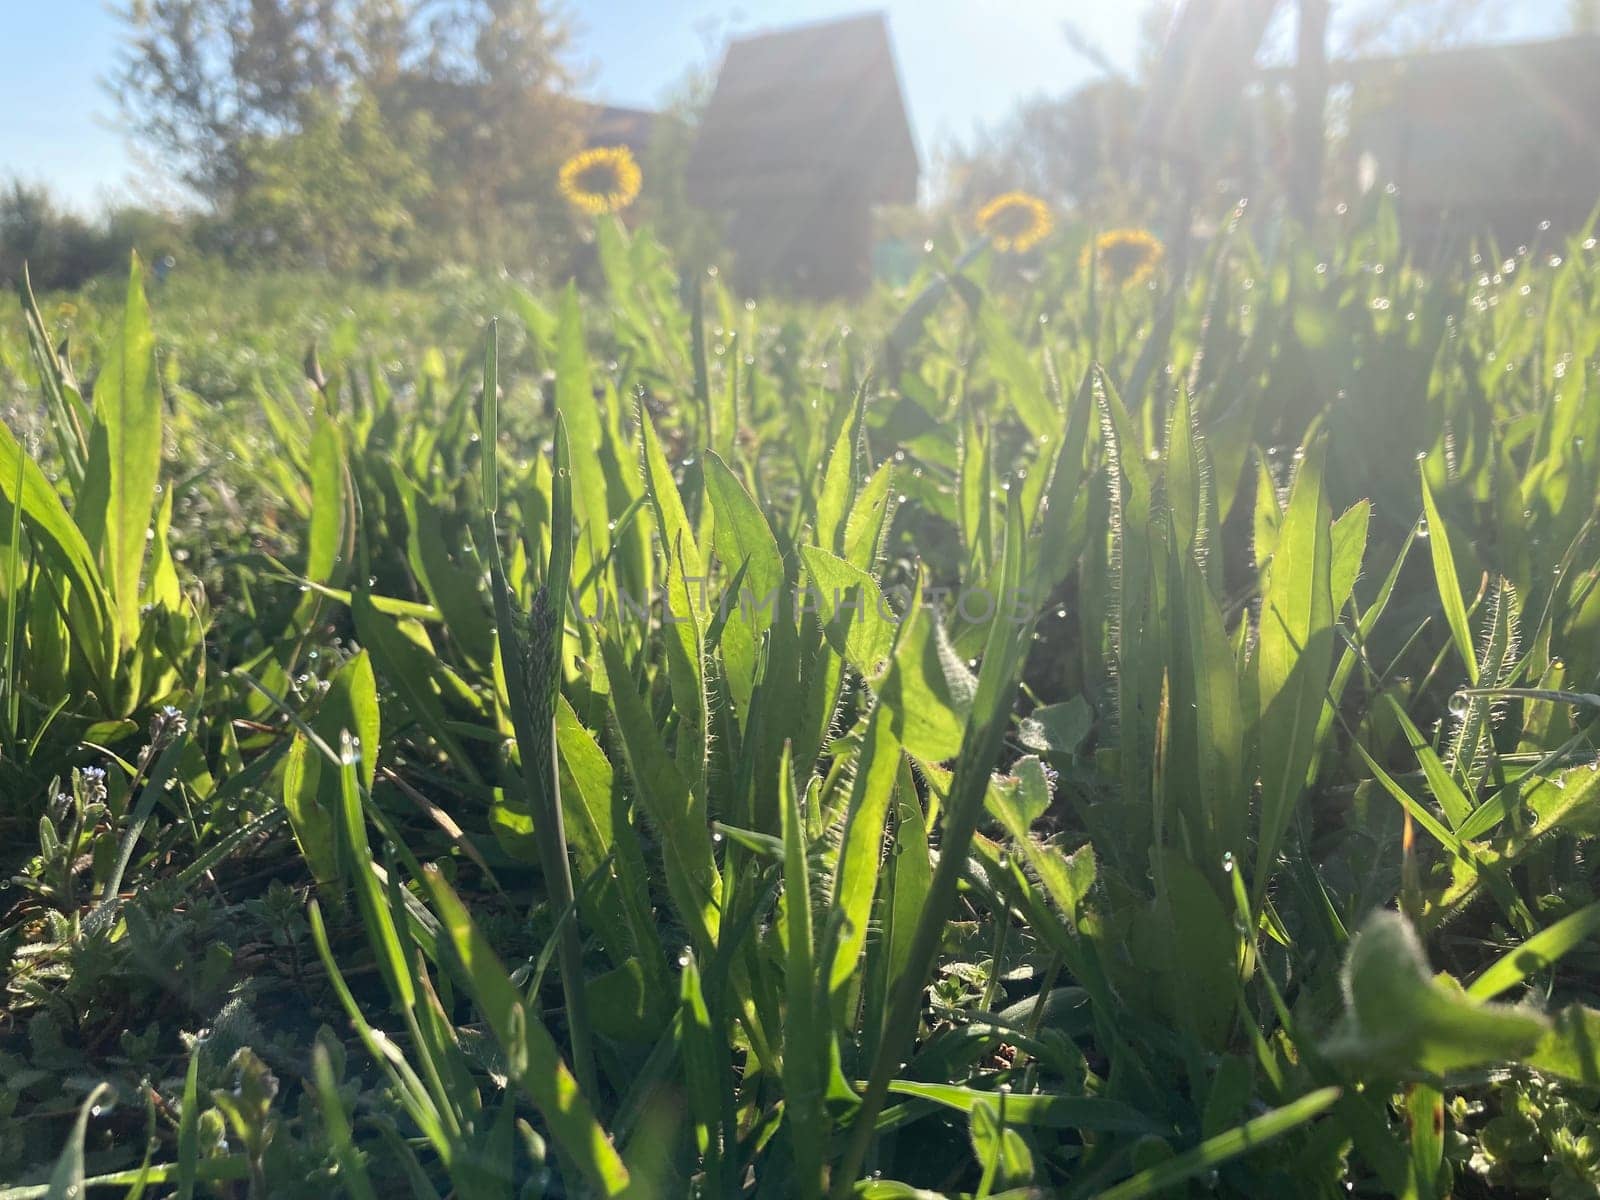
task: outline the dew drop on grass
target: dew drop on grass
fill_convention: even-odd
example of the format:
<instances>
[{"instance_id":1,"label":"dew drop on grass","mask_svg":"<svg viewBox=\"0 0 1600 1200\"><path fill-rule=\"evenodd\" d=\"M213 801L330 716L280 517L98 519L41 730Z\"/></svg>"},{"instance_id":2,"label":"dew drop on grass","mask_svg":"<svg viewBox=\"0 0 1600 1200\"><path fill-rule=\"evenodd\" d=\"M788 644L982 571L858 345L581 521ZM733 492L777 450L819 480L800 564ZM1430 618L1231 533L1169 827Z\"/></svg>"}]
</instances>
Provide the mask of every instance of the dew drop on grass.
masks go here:
<instances>
[{"instance_id":1,"label":"dew drop on grass","mask_svg":"<svg viewBox=\"0 0 1600 1200\"><path fill-rule=\"evenodd\" d=\"M1419 521L1417 527L1417 536L1419 540L1425 540L1429 538L1430 532L1426 519Z\"/></svg>"},{"instance_id":2,"label":"dew drop on grass","mask_svg":"<svg viewBox=\"0 0 1600 1200\"><path fill-rule=\"evenodd\" d=\"M1452 716L1459 720L1465 718L1470 708L1470 699L1464 692L1456 692L1451 697L1448 703L1448 707Z\"/></svg>"},{"instance_id":3,"label":"dew drop on grass","mask_svg":"<svg viewBox=\"0 0 1600 1200\"><path fill-rule=\"evenodd\" d=\"M1223 854L1221 861L1222 870L1226 873L1232 873L1235 868L1235 859L1234 855L1230 850Z\"/></svg>"}]
</instances>

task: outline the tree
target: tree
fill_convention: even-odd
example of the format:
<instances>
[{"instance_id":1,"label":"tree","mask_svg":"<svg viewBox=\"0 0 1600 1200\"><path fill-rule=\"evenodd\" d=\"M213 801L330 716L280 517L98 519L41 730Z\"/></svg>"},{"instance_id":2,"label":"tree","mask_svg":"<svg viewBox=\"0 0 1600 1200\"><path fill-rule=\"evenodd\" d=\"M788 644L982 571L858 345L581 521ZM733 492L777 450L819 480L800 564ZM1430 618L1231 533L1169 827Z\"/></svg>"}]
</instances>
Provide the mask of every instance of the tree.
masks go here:
<instances>
[{"instance_id":1,"label":"tree","mask_svg":"<svg viewBox=\"0 0 1600 1200\"><path fill-rule=\"evenodd\" d=\"M570 97L574 80L563 59L569 34L541 0L438 0L425 6L428 20L419 55L385 95L385 111L405 120L424 113L438 133L430 165L436 185L423 221L437 232L450 256L529 265L559 253L570 230L569 215L555 185L559 164L581 145L581 109Z\"/></svg>"},{"instance_id":2,"label":"tree","mask_svg":"<svg viewBox=\"0 0 1600 1200\"><path fill-rule=\"evenodd\" d=\"M1092 81L1064 97L1040 97L1024 103L1002 126L984 138L972 150L953 154L944 162L944 191L948 200L963 211L973 210L997 194L1019 187L1035 193L1057 205L1090 210L1107 209L1125 214L1130 201L1126 183L1142 96L1141 89L1122 78Z\"/></svg>"},{"instance_id":3,"label":"tree","mask_svg":"<svg viewBox=\"0 0 1600 1200\"><path fill-rule=\"evenodd\" d=\"M214 201L230 197L243 181L245 147L254 139L289 133L301 128L316 103L352 82L351 62L363 57L348 50L357 31L368 25L360 19L365 0L131 0L120 14L128 30L127 54L112 84L132 127L177 169L183 180L203 198Z\"/></svg>"},{"instance_id":4,"label":"tree","mask_svg":"<svg viewBox=\"0 0 1600 1200\"><path fill-rule=\"evenodd\" d=\"M427 198L433 185L421 160L434 138L425 118L409 122L400 138L393 137L372 97L362 94L349 106L326 100L312 108L304 128L293 134L261 138L243 148L249 184L235 202L231 222L236 243L261 257L344 272L369 271L412 257L417 249L414 210Z\"/></svg>"},{"instance_id":5,"label":"tree","mask_svg":"<svg viewBox=\"0 0 1600 1200\"><path fill-rule=\"evenodd\" d=\"M377 203L377 221L365 225L379 256L393 252L401 227L426 231L430 243L451 257L521 262L562 230L565 214L554 193L556 166L577 143L577 112L568 98L572 80L562 60L567 34L543 0L129 0L120 12L128 30L128 52L113 84L133 129L226 222L238 215L254 232L317 229L327 214L313 206L293 215L287 206L300 201L314 206L325 187L311 179L290 186L289 174L317 162L378 167L360 194ZM391 165L361 158L381 144L404 150L404 162ZM296 234L284 242L252 242L259 250L300 243ZM343 221L335 241L358 232Z\"/></svg>"},{"instance_id":6,"label":"tree","mask_svg":"<svg viewBox=\"0 0 1600 1200\"><path fill-rule=\"evenodd\" d=\"M74 286L104 266L105 240L88 222L58 207L46 188L14 180L0 192L0 283L11 288L21 279L25 265L36 288L44 290Z\"/></svg>"}]
</instances>

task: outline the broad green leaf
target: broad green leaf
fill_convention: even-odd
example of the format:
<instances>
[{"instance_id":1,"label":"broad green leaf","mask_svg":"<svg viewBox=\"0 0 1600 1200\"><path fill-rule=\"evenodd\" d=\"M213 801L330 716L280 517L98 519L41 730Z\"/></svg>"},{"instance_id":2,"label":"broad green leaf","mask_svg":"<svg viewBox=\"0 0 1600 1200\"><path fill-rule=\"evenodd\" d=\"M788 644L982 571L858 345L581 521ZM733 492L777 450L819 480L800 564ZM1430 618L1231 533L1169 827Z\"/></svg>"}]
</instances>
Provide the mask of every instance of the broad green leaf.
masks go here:
<instances>
[{"instance_id":1,"label":"broad green leaf","mask_svg":"<svg viewBox=\"0 0 1600 1200\"><path fill-rule=\"evenodd\" d=\"M93 1089L80 1105L76 1118L52 1175L45 1196L47 1200L84 1200L86 1186L84 1154L88 1123L91 1115L99 1115L102 1100L115 1096L115 1091L109 1084L101 1083Z\"/></svg>"},{"instance_id":2,"label":"broad green leaf","mask_svg":"<svg viewBox=\"0 0 1600 1200\"><path fill-rule=\"evenodd\" d=\"M326 413L318 412L310 447L310 473L311 495L310 519L306 537L306 562L304 575L309 580L324 584L333 583L345 533L344 525L346 498L344 449L337 425Z\"/></svg>"},{"instance_id":3,"label":"broad green leaf","mask_svg":"<svg viewBox=\"0 0 1600 1200\"><path fill-rule=\"evenodd\" d=\"M871 908L881 870L881 855L886 821L900 766L899 716L895 680L892 674L867 724L848 807L833 888L833 909L839 924L829 975L829 992L837 997L857 974L858 962L866 941Z\"/></svg>"},{"instance_id":4,"label":"broad green leaf","mask_svg":"<svg viewBox=\"0 0 1600 1200\"><path fill-rule=\"evenodd\" d=\"M932 874L927 823L908 761L902 758L894 799L894 842L888 869L888 897L885 905L887 925L883 961L886 994L896 986L910 964L915 929L925 907ZM875 1044L882 1030L873 1030Z\"/></svg>"},{"instance_id":5,"label":"broad green leaf","mask_svg":"<svg viewBox=\"0 0 1600 1200\"><path fill-rule=\"evenodd\" d=\"M355 1200L376 1200L376 1196L361 1155L354 1144L351 1128L327 1047L319 1040L313 1048L313 1074L324 1131L338 1163L341 1184L350 1191Z\"/></svg>"},{"instance_id":6,"label":"broad green leaf","mask_svg":"<svg viewBox=\"0 0 1600 1200\"><path fill-rule=\"evenodd\" d=\"M600 645L613 690L609 698L636 791L660 838L668 893L685 927L696 940L698 950L706 953L715 942L716 898L721 894L721 879L713 856L704 801L693 792L664 743L644 700L635 689L623 655L611 638L602 636Z\"/></svg>"},{"instance_id":7,"label":"broad green leaf","mask_svg":"<svg viewBox=\"0 0 1600 1200\"><path fill-rule=\"evenodd\" d=\"M1465 666L1469 680L1474 685L1478 683L1479 670L1472 643L1471 635L1447 528L1438 511L1424 470L1418 472L1436 584L1446 620L1457 650Z\"/></svg>"},{"instance_id":8,"label":"broad green leaf","mask_svg":"<svg viewBox=\"0 0 1600 1200\"><path fill-rule=\"evenodd\" d=\"M388 989L393 1006L401 1012L417 1004L417 996L407 949L403 943L391 906L374 872L376 862L368 839L357 774L356 753L352 739L346 735L338 747L341 758L339 764L324 764L324 768L336 777L339 793L340 849L346 856L345 865L380 973Z\"/></svg>"},{"instance_id":9,"label":"broad green leaf","mask_svg":"<svg viewBox=\"0 0 1600 1200\"><path fill-rule=\"evenodd\" d=\"M1253 522L1253 552L1258 568L1264 569L1275 553L1284 513L1280 505L1276 483L1264 457L1258 451Z\"/></svg>"},{"instance_id":10,"label":"broad green leaf","mask_svg":"<svg viewBox=\"0 0 1600 1200\"><path fill-rule=\"evenodd\" d=\"M1191 836L1204 839L1206 859L1220 863L1223 854L1244 852L1249 815L1249 791L1244 769L1246 729L1237 676L1237 664L1218 606L1198 563L1189 555L1180 555L1170 594L1174 648L1172 668L1177 708L1169 723L1171 745L1186 742L1191 749L1193 774L1178 781L1180 809L1187 809L1195 818Z\"/></svg>"},{"instance_id":11,"label":"broad green leaf","mask_svg":"<svg viewBox=\"0 0 1600 1200\"><path fill-rule=\"evenodd\" d=\"M1479 688L1489 689L1502 687L1510 682L1518 667L1519 654L1518 643L1519 608L1517 589L1502 576L1495 581L1489 592L1489 604L1484 620L1485 631L1483 647L1473 674ZM1469 692L1465 710L1456 721L1449 740L1449 757L1453 771L1464 789L1471 790L1480 784L1487 773L1495 753L1493 730L1495 724L1491 698Z\"/></svg>"},{"instance_id":12,"label":"broad green leaf","mask_svg":"<svg viewBox=\"0 0 1600 1200\"><path fill-rule=\"evenodd\" d=\"M607 1196L619 1195L628 1185L628 1172L537 1014L521 998L477 923L473 922L462 902L436 868L426 868L422 880L440 920L460 975L504 1053L508 1075L526 1092L545 1120L558 1147L576 1167L590 1187Z\"/></svg>"},{"instance_id":13,"label":"broad green leaf","mask_svg":"<svg viewBox=\"0 0 1600 1200\"><path fill-rule=\"evenodd\" d=\"M590 912L590 922L604 932L603 940L618 965L631 954L648 952L654 945L655 928L649 910L643 861L611 765L592 734L580 722L565 696L557 697L556 726L561 772L561 799L568 835L579 877L586 879L598 872L604 872L604 879L583 906Z\"/></svg>"},{"instance_id":14,"label":"broad green leaf","mask_svg":"<svg viewBox=\"0 0 1600 1200\"><path fill-rule=\"evenodd\" d=\"M1445 1128L1443 1094L1438 1088L1425 1083L1413 1083L1406 1088L1404 1107L1409 1133L1413 1194L1421 1200L1440 1200L1446 1194L1437 1186L1443 1157Z\"/></svg>"},{"instance_id":15,"label":"broad green leaf","mask_svg":"<svg viewBox=\"0 0 1600 1200\"><path fill-rule=\"evenodd\" d=\"M1410 719L1391 691L1385 691L1383 699L1391 716L1399 727L1416 757L1430 788L1441 807L1451 828L1458 829L1473 809L1471 800L1465 795L1435 751Z\"/></svg>"},{"instance_id":16,"label":"broad green leaf","mask_svg":"<svg viewBox=\"0 0 1600 1200\"><path fill-rule=\"evenodd\" d=\"M721 648L729 685L742 720L747 713L756 678L757 640L771 626L779 606L778 590L784 586L785 576L782 557L766 519L753 498L721 458L710 452L706 454L704 479L714 513L713 544L723 569L722 587L731 586L731 580L743 570L739 597L723 596L720 603L727 607L727 624L722 633Z\"/></svg>"},{"instance_id":17,"label":"broad green leaf","mask_svg":"<svg viewBox=\"0 0 1600 1200\"><path fill-rule=\"evenodd\" d=\"M1325 1111L1340 1098L1340 1088L1326 1087L1310 1093L1297 1100L1254 1118L1226 1132L1207 1139L1194 1148L1140 1172L1114 1187L1100 1193L1097 1200L1135 1200L1167 1193L1174 1185L1217 1168L1222 1164L1258 1148L1303 1125Z\"/></svg>"},{"instance_id":18,"label":"broad green leaf","mask_svg":"<svg viewBox=\"0 0 1600 1200\"><path fill-rule=\"evenodd\" d=\"M767 521L753 498L723 460L713 453L706 456L706 486L715 512L714 545L726 571L732 573L745 566L745 586L755 593L758 603L754 608L756 627L763 630L771 621L775 607L762 602L784 581L782 557Z\"/></svg>"},{"instance_id":19,"label":"broad green leaf","mask_svg":"<svg viewBox=\"0 0 1600 1200\"><path fill-rule=\"evenodd\" d=\"M829 645L868 680L879 678L894 647L896 620L874 578L851 564L815 546L801 546L800 553L808 574L806 595L814 606Z\"/></svg>"},{"instance_id":20,"label":"broad green leaf","mask_svg":"<svg viewBox=\"0 0 1600 1200\"><path fill-rule=\"evenodd\" d=\"M337 827L333 812L323 807L317 797L321 785L322 758L305 737L297 735L292 742L286 759L283 788L283 800L297 844L317 884L326 886L339 877L339 859L337 843Z\"/></svg>"},{"instance_id":21,"label":"broad green leaf","mask_svg":"<svg viewBox=\"0 0 1600 1200\"><path fill-rule=\"evenodd\" d=\"M1158 895L1149 908L1139 912L1132 926L1129 949L1165 1021L1216 1049L1222 1049L1234 1011L1233 983L1237 972L1236 959L1237 936L1233 916L1223 905L1204 872L1169 849L1159 869Z\"/></svg>"},{"instance_id":22,"label":"broad green leaf","mask_svg":"<svg viewBox=\"0 0 1600 1200\"><path fill-rule=\"evenodd\" d=\"M406 505L408 558L416 576L439 613L453 643L476 665L488 664L494 648L494 630L481 589L482 569L473 551L463 546L469 567L454 562L446 548L448 544L441 512L417 490L402 483Z\"/></svg>"},{"instance_id":23,"label":"broad green leaf","mask_svg":"<svg viewBox=\"0 0 1600 1200\"><path fill-rule=\"evenodd\" d=\"M1600 903L1594 903L1576 911L1529 938L1502 956L1481 973L1467 989L1468 996L1476 1000L1489 1000L1517 985L1528 976L1547 970L1563 956L1600 931Z\"/></svg>"},{"instance_id":24,"label":"broad green leaf","mask_svg":"<svg viewBox=\"0 0 1600 1200\"><path fill-rule=\"evenodd\" d=\"M682 721L678 759L692 772L691 785L699 787L705 761L705 740L708 735L708 713L702 664L707 605L705 564L677 487L648 413L640 411L641 465L654 511L666 565L667 586L663 619L665 627L663 639L674 703Z\"/></svg>"},{"instance_id":25,"label":"broad green leaf","mask_svg":"<svg viewBox=\"0 0 1600 1200\"><path fill-rule=\"evenodd\" d=\"M1320 439L1307 448L1294 482L1270 566L1261 606L1258 657L1260 719L1261 815L1253 894L1255 905L1264 896L1291 814L1304 788L1332 663L1334 614L1332 610L1330 513L1322 476L1326 442Z\"/></svg>"},{"instance_id":26,"label":"broad green leaf","mask_svg":"<svg viewBox=\"0 0 1600 1200\"><path fill-rule=\"evenodd\" d=\"M339 775L306 735L296 731L285 762L284 803L297 842L318 884L329 885L339 878L338 815L341 801ZM348 733L362 749L359 769L362 785L370 790L374 780L380 740L380 721L375 679L369 654L365 650L341 665L329 681L329 688L309 726L330 748L341 745L341 734Z\"/></svg>"},{"instance_id":27,"label":"broad green leaf","mask_svg":"<svg viewBox=\"0 0 1600 1200\"><path fill-rule=\"evenodd\" d=\"M786 743L777 782L784 849L785 1004L783 1078L786 1117L794 1147L795 1195L813 1200L823 1195L827 1122L823 1106L824 1064L828 1058L826 1021L822 1021L813 942L811 900L804 821L796 794L789 748Z\"/></svg>"},{"instance_id":28,"label":"broad green leaf","mask_svg":"<svg viewBox=\"0 0 1600 1200\"><path fill-rule=\"evenodd\" d=\"M958 475L960 530L969 571L975 576L986 569L991 557L993 502L993 469L988 439L970 407L966 413L960 445L960 467Z\"/></svg>"},{"instance_id":29,"label":"broad green leaf","mask_svg":"<svg viewBox=\"0 0 1600 1200\"><path fill-rule=\"evenodd\" d=\"M865 394L863 389L845 420L830 453L816 498L815 544L832 554L842 550L846 519L856 495L858 474L858 445L861 434L861 414Z\"/></svg>"},{"instance_id":30,"label":"broad green leaf","mask_svg":"<svg viewBox=\"0 0 1600 1200\"><path fill-rule=\"evenodd\" d=\"M1204 552L1206 480L1202 463L1197 422L1191 406L1187 388L1179 387L1168 424L1165 491L1175 537L1174 546L1180 557L1188 558Z\"/></svg>"},{"instance_id":31,"label":"broad green leaf","mask_svg":"<svg viewBox=\"0 0 1600 1200\"><path fill-rule=\"evenodd\" d=\"M899 679L898 699L904 710L902 738L906 752L924 763L942 762L955 757L960 751L977 681L950 644L936 612L922 601L921 578L902 619L894 654L894 667Z\"/></svg>"},{"instance_id":32,"label":"broad green leaf","mask_svg":"<svg viewBox=\"0 0 1600 1200\"><path fill-rule=\"evenodd\" d=\"M1573 1003L1553 1015L1551 1029L1523 1061L1532 1068L1591 1086L1600 1085L1600 1011Z\"/></svg>"},{"instance_id":33,"label":"broad green leaf","mask_svg":"<svg viewBox=\"0 0 1600 1200\"><path fill-rule=\"evenodd\" d=\"M93 391L94 424L91 430L84 491L75 504L75 516L88 544L100 560L116 610L120 644L126 649L138 640L140 624L140 582L161 463L163 410L160 382L155 366L154 340L142 286L140 263L133 257L122 320Z\"/></svg>"},{"instance_id":34,"label":"broad green leaf","mask_svg":"<svg viewBox=\"0 0 1600 1200\"><path fill-rule=\"evenodd\" d=\"M1030 1182L1034 1176L1035 1164L1027 1143L1008 1123L1009 1094L999 1094L992 1100L976 1104L971 1111L969 1122L969 1137L986 1186L1009 1188Z\"/></svg>"},{"instance_id":35,"label":"broad green leaf","mask_svg":"<svg viewBox=\"0 0 1600 1200\"><path fill-rule=\"evenodd\" d=\"M111 617L111 599L88 543L39 465L25 452L5 423L0 421L0 487L8 506L20 503L21 517L34 544L71 585L73 603L68 605L68 617L83 652L97 671L105 671L117 633ZM19 499L17 481L22 480Z\"/></svg>"},{"instance_id":36,"label":"broad green leaf","mask_svg":"<svg viewBox=\"0 0 1600 1200\"><path fill-rule=\"evenodd\" d=\"M990 373L1022 423L1033 437L1056 436L1061 429L1061 416L1041 382L1040 372L1029 360L1024 347L1014 334L1005 309L986 297L978 306L976 327Z\"/></svg>"},{"instance_id":37,"label":"broad green leaf","mask_svg":"<svg viewBox=\"0 0 1600 1200\"><path fill-rule=\"evenodd\" d=\"M1162 1125L1138 1109L1114 1099L1068 1094L1036 1093L1012 1093L1007 1099L1006 1119L1011 1124L1107 1133L1156 1134L1164 1132ZM930 1101L940 1106L969 1114L979 1105L995 1103L997 1093L958 1085L896 1080L889 1084L889 1093Z\"/></svg>"},{"instance_id":38,"label":"broad green leaf","mask_svg":"<svg viewBox=\"0 0 1600 1200\"><path fill-rule=\"evenodd\" d=\"M592 387L582 317L575 283L569 283L560 301L556 339L555 406L567 429L576 483L577 513L591 561L599 562L605 552L610 514L605 476L600 457L603 435L599 408Z\"/></svg>"},{"instance_id":39,"label":"broad green leaf","mask_svg":"<svg viewBox=\"0 0 1600 1200\"><path fill-rule=\"evenodd\" d=\"M891 490L894 480L894 463L886 460L871 476L859 491L850 510L846 523L843 544L843 559L859 569L869 573L875 570L895 503Z\"/></svg>"},{"instance_id":40,"label":"broad green leaf","mask_svg":"<svg viewBox=\"0 0 1600 1200\"><path fill-rule=\"evenodd\" d=\"M915 931L907 968L888 997L883 1037L873 1058L867 1087L836 1179L852 1180L866 1158L877 1118L918 1024L925 984L933 966L983 808L984 794L1009 723L1010 709L1031 638L1031 625L994 621L990 626L968 726L948 791L939 861L928 891L928 901ZM1027 568L1024 525L1018 490L1010 493L998 579L1003 592L1016 588Z\"/></svg>"},{"instance_id":41,"label":"broad green leaf","mask_svg":"<svg viewBox=\"0 0 1600 1200\"><path fill-rule=\"evenodd\" d=\"M1363 500L1351 506L1334 521L1331 533L1331 559L1330 579L1332 602L1335 613L1342 611L1352 594L1360 574L1366 548L1371 511L1371 501Z\"/></svg>"},{"instance_id":42,"label":"broad green leaf","mask_svg":"<svg viewBox=\"0 0 1600 1200\"><path fill-rule=\"evenodd\" d=\"M1041 754L1067 756L1075 754L1092 728L1093 713L1083 696L1075 696L1066 701L1038 707L1020 724L1019 741L1027 748Z\"/></svg>"},{"instance_id":43,"label":"broad green leaf","mask_svg":"<svg viewBox=\"0 0 1600 1200\"><path fill-rule=\"evenodd\" d=\"M1519 1060L1532 1052L1551 1028L1548 1019L1530 1010L1479 1002L1453 984L1430 977L1418 937L1409 922L1394 912L1376 911L1352 941L1343 975L1348 1005L1345 1025L1325 1047L1329 1054L1395 1076L1411 1071L1439 1073Z\"/></svg>"},{"instance_id":44,"label":"broad green leaf","mask_svg":"<svg viewBox=\"0 0 1600 1200\"><path fill-rule=\"evenodd\" d=\"M363 646L372 656L373 663L397 693L406 711L439 745L469 780L480 783L479 774L450 725L435 676L436 658L403 630L397 620L381 611L370 593L363 588L352 595L350 604L358 636Z\"/></svg>"},{"instance_id":45,"label":"broad green leaf","mask_svg":"<svg viewBox=\"0 0 1600 1200\"><path fill-rule=\"evenodd\" d=\"M731 1085L731 1073L725 1063L726 1033L714 1024L702 989L699 971L692 954L682 966L678 1026L686 1087L687 1108L694 1127L701 1168L705 1175L708 1188L714 1193L721 1191L724 1099Z\"/></svg>"}]
</instances>

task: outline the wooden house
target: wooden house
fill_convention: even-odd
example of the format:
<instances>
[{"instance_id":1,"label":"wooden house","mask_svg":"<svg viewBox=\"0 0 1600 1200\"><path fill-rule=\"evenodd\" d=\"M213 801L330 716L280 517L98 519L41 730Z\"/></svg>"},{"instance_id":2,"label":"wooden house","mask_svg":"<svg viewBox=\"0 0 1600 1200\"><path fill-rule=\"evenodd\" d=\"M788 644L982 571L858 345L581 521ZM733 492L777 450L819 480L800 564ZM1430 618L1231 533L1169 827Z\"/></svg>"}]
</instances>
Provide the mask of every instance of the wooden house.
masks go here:
<instances>
[{"instance_id":1,"label":"wooden house","mask_svg":"<svg viewBox=\"0 0 1600 1200\"><path fill-rule=\"evenodd\" d=\"M1600 198L1600 36L1573 36L1549 41L1461 48L1399 57L1358 60L1335 68L1352 85L1350 147L1367 182L1393 185L1407 240L1427 244L1464 235L1493 234L1506 249L1578 230Z\"/></svg>"},{"instance_id":2,"label":"wooden house","mask_svg":"<svg viewBox=\"0 0 1600 1200\"><path fill-rule=\"evenodd\" d=\"M738 286L747 291L772 291L818 298L851 295L863 290L871 279L874 206L915 203L920 165L883 16L872 14L759 34L733 41L728 48L690 156L687 185L692 201L724 216Z\"/></svg>"}]
</instances>

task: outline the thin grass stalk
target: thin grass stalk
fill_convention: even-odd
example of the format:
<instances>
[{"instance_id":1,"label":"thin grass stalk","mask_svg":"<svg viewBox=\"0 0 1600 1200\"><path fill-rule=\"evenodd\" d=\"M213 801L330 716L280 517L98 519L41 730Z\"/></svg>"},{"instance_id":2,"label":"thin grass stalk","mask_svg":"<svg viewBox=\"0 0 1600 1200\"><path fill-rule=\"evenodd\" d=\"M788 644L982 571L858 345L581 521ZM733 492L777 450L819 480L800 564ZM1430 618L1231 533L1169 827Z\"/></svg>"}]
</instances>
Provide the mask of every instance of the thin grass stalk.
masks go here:
<instances>
[{"instance_id":1,"label":"thin grass stalk","mask_svg":"<svg viewBox=\"0 0 1600 1200\"><path fill-rule=\"evenodd\" d=\"M22 579L20 546L21 534L22 492L24 477L24 459L19 453L11 508L6 576L6 606L3 649L4 661L0 668L0 686L4 686L6 723L4 744L9 755L19 734L20 710L20 686L21 662L16 649L18 641L16 620Z\"/></svg>"},{"instance_id":2,"label":"thin grass stalk","mask_svg":"<svg viewBox=\"0 0 1600 1200\"><path fill-rule=\"evenodd\" d=\"M950 912L955 908L960 880L966 869L968 851L980 819L992 768L1009 727L1010 699L1016 688L1024 651L1031 639L1032 621L1013 624L998 618L990 626L974 702L948 796L939 858L913 938L905 970L891 984L885 1027L840 1168L833 1176L832 1197L841 1200L850 1195L871 1145L892 1078L915 1038L925 983L934 966ZM1012 596L1023 573L1023 524L1018 490L1012 489L1000 572L1007 594Z\"/></svg>"},{"instance_id":3,"label":"thin grass stalk","mask_svg":"<svg viewBox=\"0 0 1600 1200\"><path fill-rule=\"evenodd\" d=\"M576 903L561 804L555 717L568 585L573 554L571 476L566 428L559 413L556 419L550 560L543 585L536 596L530 620L519 623L500 552L497 523L498 491L495 441L498 429L497 388L498 325L491 321L485 353L482 420L482 485L489 532L488 545L496 616L513 725L518 744L526 800L533 814L542 871L553 911L563 913ZM586 1094L596 1095L596 1076L583 995L582 944L576 921L562 921L556 935L574 1075ZM522 626L526 624L529 640L523 639Z\"/></svg>"}]
</instances>

